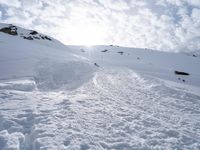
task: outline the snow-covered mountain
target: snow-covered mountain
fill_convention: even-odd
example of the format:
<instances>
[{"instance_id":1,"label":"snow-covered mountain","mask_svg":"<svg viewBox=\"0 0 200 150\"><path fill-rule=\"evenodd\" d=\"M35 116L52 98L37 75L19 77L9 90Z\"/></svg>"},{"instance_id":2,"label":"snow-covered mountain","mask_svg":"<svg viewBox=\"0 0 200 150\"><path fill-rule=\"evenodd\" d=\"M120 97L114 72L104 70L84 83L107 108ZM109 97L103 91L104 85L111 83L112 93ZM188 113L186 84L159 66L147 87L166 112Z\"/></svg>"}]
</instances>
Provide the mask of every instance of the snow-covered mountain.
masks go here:
<instances>
[{"instance_id":1,"label":"snow-covered mountain","mask_svg":"<svg viewBox=\"0 0 200 150\"><path fill-rule=\"evenodd\" d=\"M14 25L4 24L0 24L0 149L4 150L11 149L21 150L56 149L122 149L126 150L133 149L200 149L200 68L200 58L192 55L154 51L148 49L128 48L111 45L107 46L66 46L55 39L46 35L41 34L36 31L23 29Z\"/></svg>"},{"instance_id":2,"label":"snow-covered mountain","mask_svg":"<svg viewBox=\"0 0 200 150\"><path fill-rule=\"evenodd\" d=\"M88 76L89 76L94 67L87 59L70 52L69 48L68 48L58 41L52 38L34 31L22 29L22 28L11 25L2 24L0 26L1 30L0 35L1 52L0 59L0 80L17 80L21 78L31 79L35 87L35 83L37 84L37 88L49 89L60 88L64 84L67 86L75 86L73 81L76 80L76 83L81 82ZM0 89L6 88L11 88L10 82L9 84L1 84ZM13 29L15 34L9 34ZM9 31L7 33L3 31Z\"/></svg>"}]
</instances>

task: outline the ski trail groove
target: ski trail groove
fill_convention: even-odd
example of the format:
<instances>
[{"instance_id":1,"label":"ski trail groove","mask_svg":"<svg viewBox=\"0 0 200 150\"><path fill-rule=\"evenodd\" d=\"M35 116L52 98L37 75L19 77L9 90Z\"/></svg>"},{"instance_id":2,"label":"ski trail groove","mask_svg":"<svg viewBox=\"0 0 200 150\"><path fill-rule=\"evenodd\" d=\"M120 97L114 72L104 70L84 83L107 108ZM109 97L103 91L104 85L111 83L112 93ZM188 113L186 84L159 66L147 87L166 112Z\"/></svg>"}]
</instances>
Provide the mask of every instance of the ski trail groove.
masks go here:
<instances>
[{"instance_id":1,"label":"ski trail groove","mask_svg":"<svg viewBox=\"0 0 200 150\"><path fill-rule=\"evenodd\" d=\"M143 78L132 70L124 69L114 69L112 70L102 70L96 73L93 79L77 89L71 91L49 92L36 91L33 93L29 92L5 91L0 91L1 103L0 132L7 131L11 142L13 134L20 133L19 138L19 149L37 150L38 149L84 149L122 149L126 150L133 149L200 149L200 120L199 116L200 100L199 96L183 91L168 87L158 80L151 80ZM0 135L0 139L5 137ZM6 145L5 140L2 145ZM24 135L24 139L20 137Z\"/></svg>"}]
</instances>

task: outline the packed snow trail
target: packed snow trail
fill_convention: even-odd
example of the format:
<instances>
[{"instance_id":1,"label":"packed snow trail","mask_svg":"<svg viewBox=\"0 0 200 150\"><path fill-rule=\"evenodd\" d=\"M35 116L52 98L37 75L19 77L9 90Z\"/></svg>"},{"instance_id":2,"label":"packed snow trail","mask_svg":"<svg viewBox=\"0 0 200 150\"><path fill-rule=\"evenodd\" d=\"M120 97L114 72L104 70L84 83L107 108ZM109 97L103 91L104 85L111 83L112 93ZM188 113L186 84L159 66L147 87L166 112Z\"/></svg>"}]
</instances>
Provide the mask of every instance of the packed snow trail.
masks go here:
<instances>
[{"instance_id":1,"label":"packed snow trail","mask_svg":"<svg viewBox=\"0 0 200 150\"><path fill-rule=\"evenodd\" d=\"M33 150L46 149L58 150L70 149L74 150L79 149L83 150L90 149L120 149L118 150L147 149L200 149L200 96L189 91L189 88L169 86L164 81L154 78L146 76L142 76L131 70L124 68L116 68L112 69L101 69L95 73L94 77L76 89L68 91L40 91L36 90L30 91L24 91L8 89L0 89L0 146L2 150L7 149Z\"/></svg>"}]
</instances>

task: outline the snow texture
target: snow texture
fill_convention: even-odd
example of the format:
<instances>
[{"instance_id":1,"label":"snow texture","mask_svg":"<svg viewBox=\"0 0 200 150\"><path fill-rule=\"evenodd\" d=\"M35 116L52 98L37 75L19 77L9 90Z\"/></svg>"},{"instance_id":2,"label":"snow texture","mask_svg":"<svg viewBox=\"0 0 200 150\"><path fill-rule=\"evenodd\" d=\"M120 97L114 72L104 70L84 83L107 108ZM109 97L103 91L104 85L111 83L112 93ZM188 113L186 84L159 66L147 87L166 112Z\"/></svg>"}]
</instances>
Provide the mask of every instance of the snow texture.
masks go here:
<instances>
[{"instance_id":1,"label":"snow texture","mask_svg":"<svg viewBox=\"0 0 200 150\"><path fill-rule=\"evenodd\" d=\"M30 41L19 36L22 34L29 34L30 31L17 27L18 35L11 35L0 32L0 141L0 150L69 150L105 149L132 150L144 150L171 149L196 150L200 149L200 67L200 59L191 55L159 52L145 49L127 48L112 45L108 46L95 46L91 47L77 46L65 46L51 37L52 41L35 39ZM190 76L178 75L174 74L174 70L189 72ZM10 26L1 23L0 28Z\"/></svg>"}]
</instances>

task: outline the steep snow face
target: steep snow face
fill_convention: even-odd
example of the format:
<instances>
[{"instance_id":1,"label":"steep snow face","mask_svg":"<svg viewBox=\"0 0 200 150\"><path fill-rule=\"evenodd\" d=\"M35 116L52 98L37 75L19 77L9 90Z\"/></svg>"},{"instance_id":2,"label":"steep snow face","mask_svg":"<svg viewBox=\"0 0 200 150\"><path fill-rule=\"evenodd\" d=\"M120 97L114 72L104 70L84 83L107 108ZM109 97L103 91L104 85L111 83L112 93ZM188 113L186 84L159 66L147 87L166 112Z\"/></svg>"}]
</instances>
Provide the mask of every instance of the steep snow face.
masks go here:
<instances>
[{"instance_id":1,"label":"steep snow face","mask_svg":"<svg viewBox=\"0 0 200 150\"><path fill-rule=\"evenodd\" d=\"M144 49L129 48L114 46L95 46L91 47L77 46L65 46L53 38L46 36L52 40L34 38L34 36L40 37L45 35L18 27L4 24L0 24L0 30L3 29L0 33L0 149L5 150L41 150L46 149L50 150L87 149L117 149L121 150L138 149L200 149L200 68L200 58L183 54L166 53Z\"/></svg>"}]
</instances>

